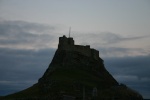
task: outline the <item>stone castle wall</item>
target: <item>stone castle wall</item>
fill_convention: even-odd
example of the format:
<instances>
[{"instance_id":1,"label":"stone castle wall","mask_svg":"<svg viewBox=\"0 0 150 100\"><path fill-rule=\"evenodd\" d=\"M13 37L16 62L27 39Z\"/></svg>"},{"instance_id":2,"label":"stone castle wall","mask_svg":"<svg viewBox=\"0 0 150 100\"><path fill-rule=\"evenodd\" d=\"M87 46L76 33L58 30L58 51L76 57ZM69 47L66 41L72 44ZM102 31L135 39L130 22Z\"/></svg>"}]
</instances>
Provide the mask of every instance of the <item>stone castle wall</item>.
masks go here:
<instances>
[{"instance_id":1,"label":"stone castle wall","mask_svg":"<svg viewBox=\"0 0 150 100\"><path fill-rule=\"evenodd\" d=\"M75 45L74 42L73 38L69 38L71 37L67 38L66 36L62 36L64 37L60 37L59 40L58 49L61 50L75 51L82 54L83 55L95 58L96 59L100 58L99 57L99 51L94 49L92 49L91 50L90 45L83 46L81 45Z\"/></svg>"}]
</instances>

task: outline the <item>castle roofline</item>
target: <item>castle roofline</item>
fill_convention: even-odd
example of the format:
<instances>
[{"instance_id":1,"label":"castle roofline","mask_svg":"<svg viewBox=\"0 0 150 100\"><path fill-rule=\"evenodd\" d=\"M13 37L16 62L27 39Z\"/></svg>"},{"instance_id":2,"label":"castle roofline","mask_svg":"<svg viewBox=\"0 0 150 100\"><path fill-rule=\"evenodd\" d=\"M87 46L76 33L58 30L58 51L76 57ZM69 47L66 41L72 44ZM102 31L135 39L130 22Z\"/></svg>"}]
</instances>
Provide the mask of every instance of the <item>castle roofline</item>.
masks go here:
<instances>
[{"instance_id":1,"label":"castle roofline","mask_svg":"<svg viewBox=\"0 0 150 100\"><path fill-rule=\"evenodd\" d=\"M80 53L81 54L82 54L86 56L91 56L95 58L95 59L99 59L99 51L95 49L91 48L90 49L90 45L84 45L86 46L80 45L76 45L75 46L74 41L72 37L68 37L68 38L64 35L61 37L59 37L59 41L58 48L60 50L75 51Z\"/></svg>"}]
</instances>

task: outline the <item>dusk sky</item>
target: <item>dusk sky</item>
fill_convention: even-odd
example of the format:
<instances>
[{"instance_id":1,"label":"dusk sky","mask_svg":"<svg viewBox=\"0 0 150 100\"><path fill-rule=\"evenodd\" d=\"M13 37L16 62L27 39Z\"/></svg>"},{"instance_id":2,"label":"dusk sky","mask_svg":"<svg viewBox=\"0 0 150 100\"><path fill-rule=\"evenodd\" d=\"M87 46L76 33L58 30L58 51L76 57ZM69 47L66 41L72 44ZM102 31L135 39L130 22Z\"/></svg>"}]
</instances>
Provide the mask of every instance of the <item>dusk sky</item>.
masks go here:
<instances>
[{"instance_id":1,"label":"dusk sky","mask_svg":"<svg viewBox=\"0 0 150 100\"><path fill-rule=\"evenodd\" d=\"M71 37L73 37L75 41L75 44L84 45L89 45L93 48L97 49L100 53L100 57L104 60L105 67L113 76L119 83L122 83L135 90L142 94L144 98L150 98L150 0L0 0L0 94L1 96L20 91L31 86L37 82L39 78L43 75L49 64L57 48L59 36L60 37L64 35L68 36L69 27L71 27Z\"/></svg>"}]
</instances>

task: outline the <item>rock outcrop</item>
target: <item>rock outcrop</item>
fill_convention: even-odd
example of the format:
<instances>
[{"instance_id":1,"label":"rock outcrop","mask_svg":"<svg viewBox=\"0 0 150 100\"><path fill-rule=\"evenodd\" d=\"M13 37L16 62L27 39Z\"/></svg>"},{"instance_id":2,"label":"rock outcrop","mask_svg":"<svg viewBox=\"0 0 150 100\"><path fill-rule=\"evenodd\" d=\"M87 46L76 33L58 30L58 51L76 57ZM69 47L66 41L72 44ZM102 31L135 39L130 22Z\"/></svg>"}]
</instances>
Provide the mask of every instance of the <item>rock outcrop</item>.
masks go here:
<instances>
[{"instance_id":1,"label":"rock outcrop","mask_svg":"<svg viewBox=\"0 0 150 100\"><path fill-rule=\"evenodd\" d=\"M32 99L35 100L142 100L142 96L138 93L133 90L132 90L125 85L122 84L120 85L105 68L103 62L103 61L99 56L99 51L92 49L89 45L85 46L79 45L75 45L74 42L73 38L64 36L59 38L59 41L58 48L56 51L52 61L44 74L35 85L25 90L5 97L6 100L10 98L13 100L13 98L19 100L19 99L24 100Z\"/></svg>"}]
</instances>

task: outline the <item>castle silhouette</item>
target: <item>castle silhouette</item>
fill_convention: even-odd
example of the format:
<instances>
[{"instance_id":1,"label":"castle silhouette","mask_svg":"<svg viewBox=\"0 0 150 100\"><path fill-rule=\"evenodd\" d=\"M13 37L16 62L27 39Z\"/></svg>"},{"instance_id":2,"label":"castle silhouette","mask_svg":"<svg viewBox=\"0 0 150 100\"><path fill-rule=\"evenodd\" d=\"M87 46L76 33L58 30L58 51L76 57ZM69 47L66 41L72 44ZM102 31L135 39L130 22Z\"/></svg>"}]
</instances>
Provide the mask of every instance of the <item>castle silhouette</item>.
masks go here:
<instances>
[{"instance_id":1,"label":"castle silhouette","mask_svg":"<svg viewBox=\"0 0 150 100\"><path fill-rule=\"evenodd\" d=\"M74 41L72 37L68 37L68 39L64 34L63 37L59 37L59 41L58 48L60 50L75 51L80 53L88 57L91 57L98 60L99 58L99 51L95 49L91 48L90 49L90 45L82 46L84 45L76 45L75 46Z\"/></svg>"}]
</instances>

